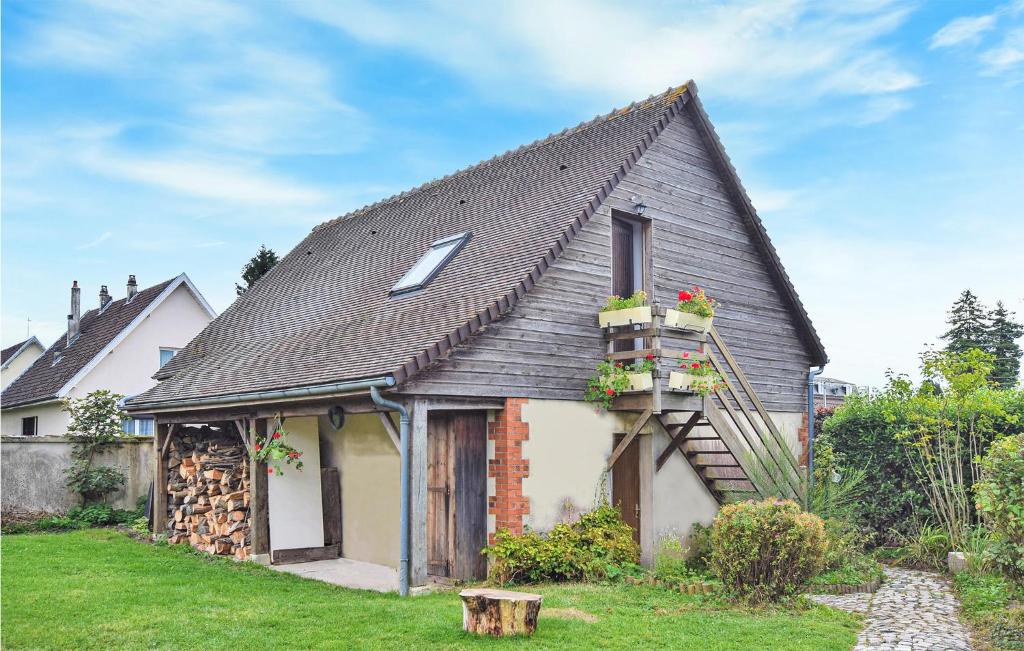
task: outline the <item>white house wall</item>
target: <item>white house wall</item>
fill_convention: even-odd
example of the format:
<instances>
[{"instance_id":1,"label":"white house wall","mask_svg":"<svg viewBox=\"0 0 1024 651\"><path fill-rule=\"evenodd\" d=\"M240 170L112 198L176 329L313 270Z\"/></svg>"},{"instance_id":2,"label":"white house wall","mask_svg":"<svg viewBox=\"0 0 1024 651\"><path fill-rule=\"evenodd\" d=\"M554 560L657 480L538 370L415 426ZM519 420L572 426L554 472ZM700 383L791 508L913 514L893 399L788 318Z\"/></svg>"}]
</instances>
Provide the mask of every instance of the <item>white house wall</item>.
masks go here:
<instances>
[{"instance_id":1,"label":"white house wall","mask_svg":"<svg viewBox=\"0 0 1024 651\"><path fill-rule=\"evenodd\" d=\"M270 537L272 550L324 547L323 514L321 488L318 422L316 417L296 417L287 419L284 425L288 435L288 444L303 452L303 467L300 471L283 464L284 475L272 474L268 476L268 496Z\"/></svg>"},{"instance_id":2,"label":"white house wall","mask_svg":"<svg viewBox=\"0 0 1024 651\"><path fill-rule=\"evenodd\" d=\"M41 436L63 436L66 432L69 420L68 414L62 410L60 404L56 402L52 402L39 405L8 409L4 408L0 417L0 428L3 436L20 436L22 432L22 418L36 416L38 420L37 425L37 434Z\"/></svg>"},{"instance_id":3,"label":"white house wall","mask_svg":"<svg viewBox=\"0 0 1024 651\"><path fill-rule=\"evenodd\" d=\"M8 385L32 365L33 362L45 352L40 346L33 344L25 349L11 361L8 366L0 371L0 390L6 389Z\"/></svg>"}]
</instances>

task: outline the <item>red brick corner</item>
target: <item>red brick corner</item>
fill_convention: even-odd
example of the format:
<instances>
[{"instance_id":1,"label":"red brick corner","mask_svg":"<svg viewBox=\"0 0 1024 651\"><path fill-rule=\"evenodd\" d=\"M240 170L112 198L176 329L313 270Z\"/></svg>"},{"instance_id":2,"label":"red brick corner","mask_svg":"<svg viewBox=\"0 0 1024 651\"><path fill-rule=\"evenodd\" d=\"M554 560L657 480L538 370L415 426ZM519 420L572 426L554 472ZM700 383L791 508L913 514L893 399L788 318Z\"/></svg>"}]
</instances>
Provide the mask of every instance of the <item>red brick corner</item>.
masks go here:
<instances>
[{"instance_id":1,"label":"red brick corner","mask_svg":"<svg viewBox=\"0 0 1024 651\"><path fill-rule=\"evenodd\" d=\"M488 513L495 516L495 531L506 530L515 535L523 534L523 517L529 514L529 500L523 495L522 479L529 476L529 461L522 457L522 443L529 439L529 425L521 420L521 407L529 402L527 398L506 398L504 409L496 413L494 422L488 423L488 440L494 442L494 457L488 460L488 477L495 480L494 494L488 495ZM493 543L494 538L492 533L488 540Z\"/></svg>"}]
</instances>

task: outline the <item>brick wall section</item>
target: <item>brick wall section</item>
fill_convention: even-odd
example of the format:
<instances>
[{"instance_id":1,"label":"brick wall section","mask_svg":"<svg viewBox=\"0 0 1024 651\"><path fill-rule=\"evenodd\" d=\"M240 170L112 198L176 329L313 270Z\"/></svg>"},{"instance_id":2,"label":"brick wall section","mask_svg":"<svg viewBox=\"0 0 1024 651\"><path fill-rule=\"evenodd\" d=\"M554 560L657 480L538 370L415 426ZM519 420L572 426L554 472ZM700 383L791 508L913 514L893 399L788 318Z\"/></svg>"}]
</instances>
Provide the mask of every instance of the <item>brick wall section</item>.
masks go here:
<instances>
[{"instance_id":1,"label":"brick wall section","mask_svg":"<svg viewBox=\"0 0 1024 651\"><path fill-rule=\"evenodd\" d=\"M808 421L807 412L804 411L800 428L798 433L800 444L800 451L799 464L802 466L806 466L808 462L808 438L809 434L808 429ZM816 431L816 436L820 434L820 432Z\"/></svg>"},{"instance_id":2,"label":"brick wall section","mask_svg":"<svg viewBox=\"0 0 1024 651\"><path fill-rule=\"evenodd\" d=\"M523 406L529 402L527 398L506 398L504 409L495 413L495 421L488 423L488 439L494 443L494 458L488 460L488 477L495 479L494 495L488 495L488 513L495 516L495 531L507 530L516 535L522 534L524 516L529 514L529 500L523 494L523 478L529 477L529 461L523 458L522 451L523 442L529 439L529 425L521 420ZM493 533L489 539L493 544Z\"/></svg>"}]
</instances>

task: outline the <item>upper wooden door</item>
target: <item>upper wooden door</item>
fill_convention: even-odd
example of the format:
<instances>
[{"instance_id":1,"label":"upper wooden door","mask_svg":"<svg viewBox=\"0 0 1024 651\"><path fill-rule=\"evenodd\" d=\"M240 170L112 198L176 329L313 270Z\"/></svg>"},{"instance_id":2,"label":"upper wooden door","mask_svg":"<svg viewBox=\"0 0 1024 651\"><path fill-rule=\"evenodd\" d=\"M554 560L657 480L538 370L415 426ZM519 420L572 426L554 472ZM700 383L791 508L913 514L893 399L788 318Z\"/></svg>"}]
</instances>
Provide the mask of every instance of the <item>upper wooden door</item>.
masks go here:
<instances>
[{"instance_id":1,"label":"upper wooden door","mask_svg":"<svg viewBox=\"0 0 1024 651\"><path fill-rule=\"evenodd\" d=\"M625 298L630 296L638 289L636 285L635 262L634 256L636 243L635 238L635 227L633 223L627 220L619 218L612 218L612 245L611 249L612 257L612 294Z\"/></svg>"},{"instance_id":2,"label":"upper wooden door","mask_svg":"<svg viewBox=\"0 0 1024 651\"><path fill-rule=\"evenodd\" d=\"M486 471L487 463L486 432L486 414L482 412L431 412L428 419L428 462L427 565L429 574L462 580L481 579L486 576L486 558L480 553L487 543L487 519Z\"/></svg>"}]
</instances>

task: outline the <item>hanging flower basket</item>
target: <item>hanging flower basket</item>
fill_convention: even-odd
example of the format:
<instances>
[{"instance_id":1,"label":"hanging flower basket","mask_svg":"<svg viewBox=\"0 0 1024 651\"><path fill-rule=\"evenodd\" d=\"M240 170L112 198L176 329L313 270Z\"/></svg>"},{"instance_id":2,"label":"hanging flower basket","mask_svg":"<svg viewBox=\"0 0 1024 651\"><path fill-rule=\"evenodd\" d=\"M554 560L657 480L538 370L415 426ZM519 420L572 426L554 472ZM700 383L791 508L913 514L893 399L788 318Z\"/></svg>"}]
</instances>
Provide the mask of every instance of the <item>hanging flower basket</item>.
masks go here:
<instances>
[{"instance_id":1,"label":"hanging flower basket","mask_svg":"<svg viewBox=\"0 0 1024 651\"><path fill-rule=\"evenodd\" d=\"M649 391L653 389L653 372L656 367L654 355L648 355L645 359L636 361L632 364L627 365L622 362L604 361L598 364L596 375L590 379L584 397L586 401L598 403L600 407L606 410L610 409L615 398L624 393Z\"/></svg>"},{"instance_id":2,"label":"hanging flower basket","mask_svg":"<svg viewBox=\"0 0 1024 651\"><path fill-rule=\"evenodd\" d=\"M610 296L604 307L599 312L599 323L602 328L633 325L650 323L653 318L651 306L643 304L647 302L647 294L642 291L638 291L628 298L622 298L618 296Z\"/></svg>"},{"instance_id":3,"label":"hanging flower basket","mask_svg":"<svg viewBox=\"0 0 1024 651\"><path fill-rule=\"evenodd\" d=\"M254 462L268 464L268 474L273 474L284 475L284 469L282 465L293 466L297 471L303 468L302 452L287 443L287 434L279 418L272 434L264 438L257 439L255 446L251 453L251 457Z\"/></svg>"},{"instance_id":4,"label":"hanging flower basket","mask_svg":"<svg viewBox=\"0 0 1024 651\"><path fill-rule=\"evenodd\" d=\"M683 290L679 292L677 305L675 309L666 309L665 325L669 327L706 333L711 328L715 310L719 305L717 301L708 297L700 287L694 286L691 291Z\"/></svg>"}]
</instances>

